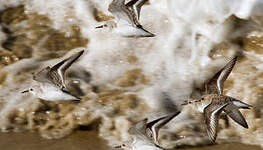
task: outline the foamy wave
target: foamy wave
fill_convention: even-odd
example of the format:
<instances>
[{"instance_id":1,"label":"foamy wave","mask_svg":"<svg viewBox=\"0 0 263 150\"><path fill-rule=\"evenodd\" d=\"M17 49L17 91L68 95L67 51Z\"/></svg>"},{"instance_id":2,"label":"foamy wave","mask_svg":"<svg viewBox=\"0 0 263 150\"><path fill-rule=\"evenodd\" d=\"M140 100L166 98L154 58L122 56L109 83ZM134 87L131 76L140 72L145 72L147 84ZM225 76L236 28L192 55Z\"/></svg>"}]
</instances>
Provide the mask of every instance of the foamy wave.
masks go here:
<instances>
[{"instance_id":1,"label":"foamy wave","mask_svg":"<svg viewBox=\"0 0 263 150\"><path fill-rule=\"evenodd\" d=\"M19 19L12 18L3 23L18 40L10 45L1 47L1 49L10 48L20 59L19 61L1 68L0 73L1 92L0 97L0 126L3 131L14 131L35 130L40 132L43 137L52 139L64 137L79 128L91 129L98 129L103 138L109 139L111 146L129 137L127 131L132 124L146 117L152 119L177 109L181 110L179 104L192 95L199 94L197 89L210 77L231 58L235 55L241 56L234 70L226 84L226 93L254 106L252 110L243 111L251 129L244 129L231 122L230 128L224 128L224 124L220 121L221 129L218 136L219 142L234 140L250 144L258 144L262 146L263 135L262 120L262 68L263 54L260 50L263 39L259 24L260 20L254 20L253 16L260 16L261 1L237 0L216 1L208 0L193 0L189 1L179 0L150 0L150 4L142 7L141 24L158 36L151 38L142 38L136 39L120 37L112 34L108 31L95 30L95 26L102 24L96 18L99 12L105 18L110 18L107 7L111 0L104 1L94 0L78 0L26 1L14 1L7 1L0 4L0 8L4 13L7 7L15 7L10 14L18 13ZM37 71L46 66L51 65L72 54L80 49L85 49L85 55L69 69L70 78L68 82L72 91L81 96L82 100L81 104L57 102L43 102L30 95L21 95L21 91L28 87L32 81L32 73ZM208 141L202 126L202 117L186 107L178 117L171 122L167 128L161 131L161 144L169 148L183 144L192 145L206 144ZM28 51L18 52L13 45L17 46L31 48L30 55L26 55ZM5 43L10 33L0 32L0 42ZM174 137L174 133L179 136Z\"/></svg>"}]
</instances>

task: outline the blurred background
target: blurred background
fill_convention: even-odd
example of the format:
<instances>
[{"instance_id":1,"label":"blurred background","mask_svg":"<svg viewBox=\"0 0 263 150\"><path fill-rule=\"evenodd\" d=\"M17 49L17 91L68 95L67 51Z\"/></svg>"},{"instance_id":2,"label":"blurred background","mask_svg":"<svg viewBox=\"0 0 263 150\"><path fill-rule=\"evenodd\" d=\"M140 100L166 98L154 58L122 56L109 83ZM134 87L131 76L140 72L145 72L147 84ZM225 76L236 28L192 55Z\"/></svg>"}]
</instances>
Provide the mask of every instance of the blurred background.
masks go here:
<instances>
[{"instance_id":1,"label":"blurred background","mask_svg":"<svg viewBox=\"0 0 263 150\"><path fill-rule=\"evenodd\" d=\"M107 9L112 0L0 0L0 130L0 146L7 150L26 149L98 149L105 150L129 138L128 129L137 122L147 117L151 120L172 112L182 110L181 114L174 119L160 131L160 142L163 147L170 149L181 147L196 147L208 145L209 141L206 134L202 115L188 107L181 108L180 104L187 99L200 97L200 90L206 80L210 78L232 58L238 55L238 61L225 84L224 93L254 106L249 110L241 110L248 123L250 129L245 129L238 125L230 119L227 123L222 120L219 121L219 129L217 141L218 145L207 147L207 149L230 149L234 148L245 149L262 149L263 145L263 33L263 0L150 0L142 7L140 22L145 28L157 36L150 38L125 38L114 34L109 30L94 29L106 21L114 18ZM84 54L68 71L67 82L70 90L81 98L81 103L77 104L72 102L44 102L30 94L20 94L31 85L33 74L66 58L82 49L86 50Z\"/></svg>"}]
</instances>

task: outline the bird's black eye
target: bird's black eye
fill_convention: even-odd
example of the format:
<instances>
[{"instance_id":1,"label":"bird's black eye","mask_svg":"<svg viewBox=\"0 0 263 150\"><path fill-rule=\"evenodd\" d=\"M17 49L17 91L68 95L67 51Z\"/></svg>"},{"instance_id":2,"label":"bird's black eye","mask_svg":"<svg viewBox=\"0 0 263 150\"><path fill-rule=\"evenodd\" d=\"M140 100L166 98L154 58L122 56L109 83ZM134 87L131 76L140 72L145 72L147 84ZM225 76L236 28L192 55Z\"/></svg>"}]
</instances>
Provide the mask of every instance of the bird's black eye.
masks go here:
<instances>
[{"instance_id":1,"label":"bird's black eye","mask_svg":"<svg viewBox=\"0 0 263 150\"><path fill-rule=\"evenodd\" d=\"M32 87L30 90L31 91L33 91Z\"/></svg>"},{"instance_id":2,"label":"bird's black eye","mask_svg":"<svg viewBox=\"0 0 263 150\"><path fill-rule=\"evenodd\" d=\"M122 143L122 147L125 147L127 145L123 144Z\"/></svg>"}]
</instances>

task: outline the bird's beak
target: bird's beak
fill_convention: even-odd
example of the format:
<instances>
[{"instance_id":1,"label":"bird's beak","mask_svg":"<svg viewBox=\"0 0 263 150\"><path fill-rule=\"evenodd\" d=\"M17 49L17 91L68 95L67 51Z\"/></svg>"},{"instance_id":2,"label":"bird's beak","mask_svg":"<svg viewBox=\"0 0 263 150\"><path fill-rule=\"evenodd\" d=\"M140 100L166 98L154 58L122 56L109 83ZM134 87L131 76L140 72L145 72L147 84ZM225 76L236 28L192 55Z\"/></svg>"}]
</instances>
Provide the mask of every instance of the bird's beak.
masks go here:
<instances>
[{"instance_id":1,"label":"bird's beak","mask_svg":"<svg viewBox=\"0 0 263 150\"><path fill-rule=\"evenodd\" d=\"M62 91L66 93L70 94L70 91L68 89L64 88L62 88Z\"/></svg>"},{"instance_id":2,"label":"bird's beak","mask_svg":"<svg viewBox=\"0 0 263 150\"><path fill-rule=\"evenodd\" d=\"M103 25L95 27L95 29L102 28L105 26Z\"/></svg>"},{"instance_id":3,"label":"bird's beak","mask_svg":"<svg viewBox=\"0 0 263 150\"><path fill-rule=\"evenodd\" d=\"M161 149L163 149L163 147L162 147L158 144L155 143L155 146Z\"/></svg>"},{"instance_id":4,"label":"bird's beak","mask_svg":"<svg viewBox=\"0 0 263 150\"><path fill-rule=\"evenodd\" d=\"M120 149L121 147L121 145L116 146L113 148L117 149Z\"/></svg>"},{"instance_id":5,"label":"bird's beak","mask_svg":"<svg viewBox=\"0 0 263 150\"><path fill-rule=\"evenodd\" d=\"M21 93L26 93L30 91L28 90L24 90L26 91L22 91Z\"/></svg>"}]
</instances>

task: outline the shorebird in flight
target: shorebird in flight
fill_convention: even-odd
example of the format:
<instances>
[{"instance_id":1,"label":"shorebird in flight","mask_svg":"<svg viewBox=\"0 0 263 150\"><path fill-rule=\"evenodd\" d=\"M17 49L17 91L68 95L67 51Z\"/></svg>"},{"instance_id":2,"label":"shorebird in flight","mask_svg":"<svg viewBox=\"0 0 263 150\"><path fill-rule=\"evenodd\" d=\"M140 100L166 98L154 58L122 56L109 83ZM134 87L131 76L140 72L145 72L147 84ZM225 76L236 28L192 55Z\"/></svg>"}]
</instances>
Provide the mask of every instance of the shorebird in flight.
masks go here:
<instances>
[{"instance_id":1,"label":"shorebird in flight","mask_svg":"<svg viewBox=\"0 0 263 150\"><path fill-rule=\"evenodd\" d=\"M205 83L205 87L206 93L198 100L193 100L189 101L182 105L189 105L193 107L199 111L204 113L205 122L207 126L207 133L211 141L214 143L216 139L217 135L217 129L219 117L221 113L222 112L223 112L244 128L248 128L248 124L239 110L240 109L250 109L252 106L234 98L223 94L224 83L227 78L231 72L237 60L237 57L235 57L230 61L218 72L207 82Z\"/></svg>"},{"instance_id":2,"label":"shorebird in flight","mask_svg":"<svg viewBox=\"0 0 263 150\"><path fill-rule=\"evenodd\" d=\"M140 15L141 8L147 0L132 0L125 4L125 0L113 0L109 6L108 11L112 13L115 18L116 19L108 21L104 24L95 28L102 28L106 27L110 29L113 32L125 37L151 37L155 36L155 35L148 31L144 29L142 25L139 23Z\"/></svg>"},{"instance_id":3,"label":"shorebird in flight","mask_svg":"<svg viewBox=\"0 0 263 150\"><path fill-rule=\"evenodd\" d=\"M75 54L68 58L60 62L51 68L49 66L43 69L39 72L33 76L33 80L36 81L34 85L28 90L21 92L25 93L29 92L41 99L48 101L52 101L71 100L80 100L78 97L71 95L69 91L66 87L65 80L65 73L68 68L83 54L84 50L83 50Z\"/></svg>"},{"instance_id":4,"label":"shorebird in flight","mask_svg":"<svg viewBox=\"0 0 263 150\"><path fill-rule=\"evenodd\" d=\"M128 142L119 146L115 147L115 148L119 149L128 150L163 150L163 149L160 145L159 147L158 136L159 130L170 121L180 113L181 112L177 112L163 117L161 117L148 123L147 124L148 120L147 118L139 122L134 126L130 128L128 132L133 136L133 140L128 143Z\"/></svg>"}]
</instances>

